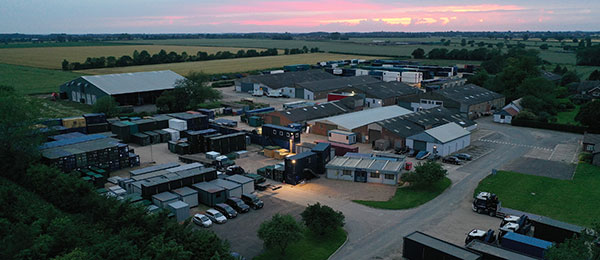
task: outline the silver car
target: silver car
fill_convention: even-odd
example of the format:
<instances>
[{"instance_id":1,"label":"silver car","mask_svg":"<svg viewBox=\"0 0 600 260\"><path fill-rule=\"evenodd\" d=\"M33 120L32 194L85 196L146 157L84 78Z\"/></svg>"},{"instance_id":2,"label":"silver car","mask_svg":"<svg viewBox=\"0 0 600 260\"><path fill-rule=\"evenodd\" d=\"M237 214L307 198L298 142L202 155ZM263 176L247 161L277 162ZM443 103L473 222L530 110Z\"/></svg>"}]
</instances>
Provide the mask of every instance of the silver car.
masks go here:
<instances>
[{"instance_id":1,"label":"silver car","mask_svg":"<svg viewBox=\"0 0 600 260\"><path fill-rule=\"evenodd\" d=\"M222 224L227 222L227 219L223 214L216 210L211 208L206 211L205 214L213 223Z\"/></svg>"},{"instance_id":2,"label":"silver car","mask_svg":"<svg viewBox=\"0 0 600 260\"><path fill-rule=\"evenodd\" d=\"M207 228L211 226L212 226L212 222L206 215L200 214L195 214L192 220L193 220L194 223L200 226Z\"/></svg>"}]
</instances>

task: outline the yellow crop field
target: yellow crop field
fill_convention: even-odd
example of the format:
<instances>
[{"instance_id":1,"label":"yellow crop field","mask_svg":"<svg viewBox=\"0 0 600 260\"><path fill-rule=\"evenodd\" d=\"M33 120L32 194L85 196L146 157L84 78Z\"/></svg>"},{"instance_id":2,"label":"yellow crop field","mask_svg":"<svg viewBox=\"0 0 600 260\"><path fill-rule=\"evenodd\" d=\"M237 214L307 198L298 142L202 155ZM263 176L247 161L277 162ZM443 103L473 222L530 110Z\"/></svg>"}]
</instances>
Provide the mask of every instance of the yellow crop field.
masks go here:
<instances>
[{"instance_id":1,"label":"yellow crop field","mask_svg":"<svg viewBox=\"0 0 600 260\"><path fill-rule=\"evenodd\" d=\"M0 49L0 63L29 66L34 67L52 69L61 69L61 63L65 58L70 62L79 62L83 63L87 57L115 56L117 58L124 55L131 55L136 50L140 51L147 50L151 55L157 53L162 49L168 52L174 51L178 53L185 51L190 55L195 55L199 50L210 54L220 51L229 51L235 54L239 49L249 50L247 49L264 50L259 48L218 47L183 46L165 45L122 45L120 46L93 46L71 47L53 47L31 48L10 48Z\"/></svg>"},{"instance_id":2,"label":"yellow crop field","mask_svg":"<svg viewBox=\"0 0 600 260\"><path fill-rule=\"evenodd\" d=\"M241 72L281 67L292 64L315 64L322 61L350 59L376 59L381 57L369 56L364 56L324 53L309 53L311 54L284 55L261 57L243 58L192 62L148 65L97 69L81 70L76 72L88 74L103 74L124 73L163 70L171 70L180 74L185 75L193 71L201 71L205 73L212 74Z\"/></svg>"}]
</instances>

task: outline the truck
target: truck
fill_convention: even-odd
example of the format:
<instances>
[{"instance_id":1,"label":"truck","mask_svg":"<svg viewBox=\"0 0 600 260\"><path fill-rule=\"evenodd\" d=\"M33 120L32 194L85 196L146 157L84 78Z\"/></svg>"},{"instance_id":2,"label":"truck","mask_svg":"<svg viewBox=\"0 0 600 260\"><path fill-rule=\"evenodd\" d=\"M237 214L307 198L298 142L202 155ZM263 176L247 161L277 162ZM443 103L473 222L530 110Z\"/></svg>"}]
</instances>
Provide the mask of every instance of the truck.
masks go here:
<instances>
[{"instance_id":1,"label":"truck","mask_svg":"<svg viewBox=\"0 0 600 260\"><path fill-rule=\"evenodd\" d=\"M276 90L272 90L268 91L267 96L269 97L273 97L277 98L278 97L282 97L283 95L280 89L274 89Z\"/></svg>"},{"instance_id":2,"label":"truck","mask_svg":"<svg viewBox=\"0 0 600 260\"><path fill-rule=\"evenodd\" d=\"M491 216L495 216L499 207L499 202L498 198L495 194L487 192L480 192L475 198L472 204L472 210L478 213L483 214L488 214Z\"/></svg>"},{"instance_id":3,"label":"truck","mask_svg":"<svg viewBox=\"0 0 600 260\"><path fill-rule=\"evenodd\" d=\"M519 217L512 215L510 215L503 218L498 235L498 240L500 240L506 233L510 232L514 232L520 234L528 235L530 233L532 225L527 215L523 215Z\"/></svg>"},{"instance_id":4,"label":"truck","mask_svg":"<svg viewBox=\"0 0 600 260\"><path fill-rule=\"evenodd\" d=\"M495 242L496 238L494 234L494 230L490 229L486 232L487 231L476 229L472 229L468 234L465 240L465 245L470 243L470 242L474 240L478 240L487 243L491 243Z\"/></svg>"},{"instance_id":5,"label":"truck","mask_svg":"<svg viewBox=\"0 0 600 260\"><path fill-rule=\"evenodd\" d=\"M190 154L188 155L183 155L179 156L179 160L184 163L192 163L197 162L202 164L207 167L214 167L219 171L226 171L227 167L234 165L236 164L233 160L225 159L220 160L214 159L209 159L202 155L204 154Z\"/></svg>"},{"instance_id":6,"label":"truck","mask_svg":"<svg viewBox=\"0 0 600 260\"><path fill-rule=\"evenodd\" d=\"M553 246L551 242L520 234L512 232L509 232L504 235L500 241L501 247L516 251L533 257L539 258L543 258L547 249Z\"/></svg>"}]
</instances>

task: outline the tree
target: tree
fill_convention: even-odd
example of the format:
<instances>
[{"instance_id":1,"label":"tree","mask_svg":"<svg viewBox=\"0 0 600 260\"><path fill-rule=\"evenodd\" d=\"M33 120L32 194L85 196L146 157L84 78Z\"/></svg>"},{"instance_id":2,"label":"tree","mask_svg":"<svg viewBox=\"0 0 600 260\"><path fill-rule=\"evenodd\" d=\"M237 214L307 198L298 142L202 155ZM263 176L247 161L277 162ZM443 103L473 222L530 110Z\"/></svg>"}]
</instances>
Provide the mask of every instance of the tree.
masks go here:
<instances>
[{"instance_id":1,"label":"tree","mask_svg":"<svg viewBox=\"0 0 600 260\"><path fill-rule=\"evenodd\" d=\"M500 42L499 41L496 45L498 49L502 49L504 47L504 43Z\"/></svg>"},{"instance_id":2,"label":"tree","mask_svg":"<svg viewBox=\"0 0 600 260\"><path fill-rule=\"evenodd\" d=\"M543 36L539 38L544 42L546 42L548 38L548 37Z\"/></svg>"},{"instance_id":3,"label":"tree","mask_svg":"<svg viewBox=\"0 0 600 260\"><path fill-rule=\"evenodd\" d=\"M467 41L466 43L466 39L463 38L461 41L460 45L464 47L465 45L466 47Z\"/></svg>"},{"instance_id":4,"label":"tree","mask_svg":"<svg viewBox=\"0 0 600 260\"><path fill-rule=\"evenodd\" d=\"M596 81L594 80L600 80L600 72L599 70L595 70L589 75L588 80Z\"/></svg>"},{"instance_id":5,"label":"tree","mask_svg":"<svg viewBox=\"0 0 600 260\"><path fill-rule=\"evenodd\" d=\"M579 111L575 118L575 120L583 124L595 129L600 129L600 124L597 123L600 122L600 101L596 100L595 101L589 102L581 106Z\"/></svg>"},{"instance_id":6,"label":"tree","mask_svg":"<svg viewBox=\"0 0 600 260\"><path fill-rule=\"evenodd\" d=\"M580 80L578 75L573 71L568 71L564 73L561 78L560 83L561 86L565 86L570 83L575 82L579 82Z\"/></svg>"},{"instance_id":7,"label":"tree","mask_svg":"<svg viewBox=\"0 0 600 260\"><path fill-rule=\"evenodd\" d=\"M324 205L323 206L317 202L316 204L310 205L301 213L302 221L313 233L323 236L337 230L338 228L343 226L345 217L342 212L338 211L334 211L331 207Z\"/></svg>"},{"instance_id":8,"label":"tree","mask_svg":"<svg viewBox=\"0 0 600 260\"><path fill-rule=\"evenodd\" d=\"M557 64L553 71L551 72L559 75L562 75L564 73L562 67L561 69L560 65Z\"/></svg>"},{"instance_id":9,"label":"tree","mask_svg":"<svg viewBox=\"0 0 600 260\"><path fill-rule=\"evenodd\" d=\"M547 44L542 44L538 47L543 50L547 50L549 47L549 45Z\"/></svg>"},{"instance_id":10,"label":"tree","mask_svg":"<svg viewBox=\"0 0 600 260\"><path fill-rule=\"evenodd\" d=\"M402 180L411 184L411 186L420 187L424 187L436 183L444 178L447 174L447 170L444 169L441 164L433 161L429 161L424 163L420 163L415 167L415 171L407 173L402 176Z\"/></svg>"},{"instance_id":11,"label":"tree","mask_svg":"<svg viewBox=\"0 0 600 260\"><path fill-rule=\"evenodd\" d=\"M285 251L290 244L299 240L302 238L302 226L290 215L285 215L275 214L271 220L264 221L260 226L258 232L258 237L263 241L266 248L275 248L280 251L281 255L285 255Z\"/></svg>"},{"instance_id":12,"label":"tree","mask_svg":"<svg viewBox=\"0 0 600 260\"><path fill-rule=\"evenodd\" d=\"M485 82L488 81L489 77L489 75L485 69L480 69L473 75L467 78L469 83L471 83L480 86L484 86Z\"/></svg>"},{"instance_id":13,"label":"tree","mask_svg":"<svg viewBox=\"0 0 600 260\"><path fill-rule=\"evenodd\" d=\"M416 49L412 52L412 54L413 58L418 59L424 59L425 57L425 52L422 48L418 48Z\"/></svg>"},{"instance_id":14,"label":"tree","mask_svg":"<svg viewBox=\"0 0 600 260\"><path fill-rule=\"evenodd\" d=\"M63 60L61 66L62 64L62 70L69 70L69 62L65 59Z\"/></svg>"},{"instance_id":15,"label":"tree","mask_svg":"<svg viewBox=\"0 0 600 260\"><path fill-rule=\"evenodd\" d=\"M526 41L529 39L529 35L525 34L525 36L524 34L522 38L525 42Z\"/></svg>"},{"instance_id":16,"label":"tree","mask_svg":"<svg viewBox=\"0 0 600 260\"><path fill-rule=\"evenodd\" d=\"M120 110L119 109L119 105L116 101L112 96L106 96L99 98L94 105L92 109L93 113L103 113L108 117L113 117L118 115Z\"/></svg>"}]
</instances>

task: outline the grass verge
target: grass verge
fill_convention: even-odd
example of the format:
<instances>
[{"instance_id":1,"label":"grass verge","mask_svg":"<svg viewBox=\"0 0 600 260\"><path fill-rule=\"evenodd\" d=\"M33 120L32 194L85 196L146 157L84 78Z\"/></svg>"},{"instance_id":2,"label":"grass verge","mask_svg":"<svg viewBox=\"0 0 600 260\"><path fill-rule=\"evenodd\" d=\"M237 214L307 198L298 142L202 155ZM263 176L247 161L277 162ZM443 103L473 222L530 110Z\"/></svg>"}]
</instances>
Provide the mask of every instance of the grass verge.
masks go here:
<instances>
[{"instance_id":1,"label":"grass verge","mask_svg":"<svg viewBox=\"0 0 600 260\"><path fill-rule=\"evenodd\" d=\"M396 210L413 208L421 205L435 198L451 185L451 180L446 177L445 178L432 185L429 187L424 188L406 187L398 188L394 196L389 201L372 201L354 200L354 202L375 208Z\"/></svg>"},{"instance_id":2,"label":"grass verge","mask_svg":"<svg viewBox=\"0 0 600 260\"><path fill-rule=\"evenodd\" d=\"M557 113L556 118L557 119L556 123L561 124L576 125L580 125L579 122L575 121L575 118L579 111L580 107L579 105L576 105L575 108L568 111L560 112Z\"/></svg>"},{"instance_id":3,"label":"grass verge","mask_svg":"<svg viewBox=\"0 0 600 260\"><path fill-rule=\"evenodd\" d=\"M59 91L59 86L66 82L74 79L85 74L58 70L43 69L24 66L4 64L0 64L0 85L13 86L18 93L26 95L37 94L44 94Z\"/></svg>"},{"instance_id":4,"label":"grass verge","mask_svg":"<svg viewBox=\"0 0 600 260\"><path fill-rule=\"evenodd\" d=\"M600 167L581 162L577 167L573 180L561 180L506 171L500 171L495 175L491 175L482 180L476 189L475 194L481 191L486 191L496 193L502 202L502 206L545 216L578 225L589 226L598 221L600 213L600 173Z\"/></svg>"},{"instance_id":5,"label":"grass verge","mask_svg":"<svg viewBox=\"0 0 600 260\"><path fill-rule=\"evenodd\" d=\"M307 229L305 229L303 238L299 241L289 246L286 252L285 256L281 256L278 250L269 249L265 250L262 254L254 258L254 260L261 260L282 259L291 260L296 259L309 260L326 259L338 249L346 240L347 234L341 227L336 231L323 237L317 236Z\"/></svg>"}]
</instances>

